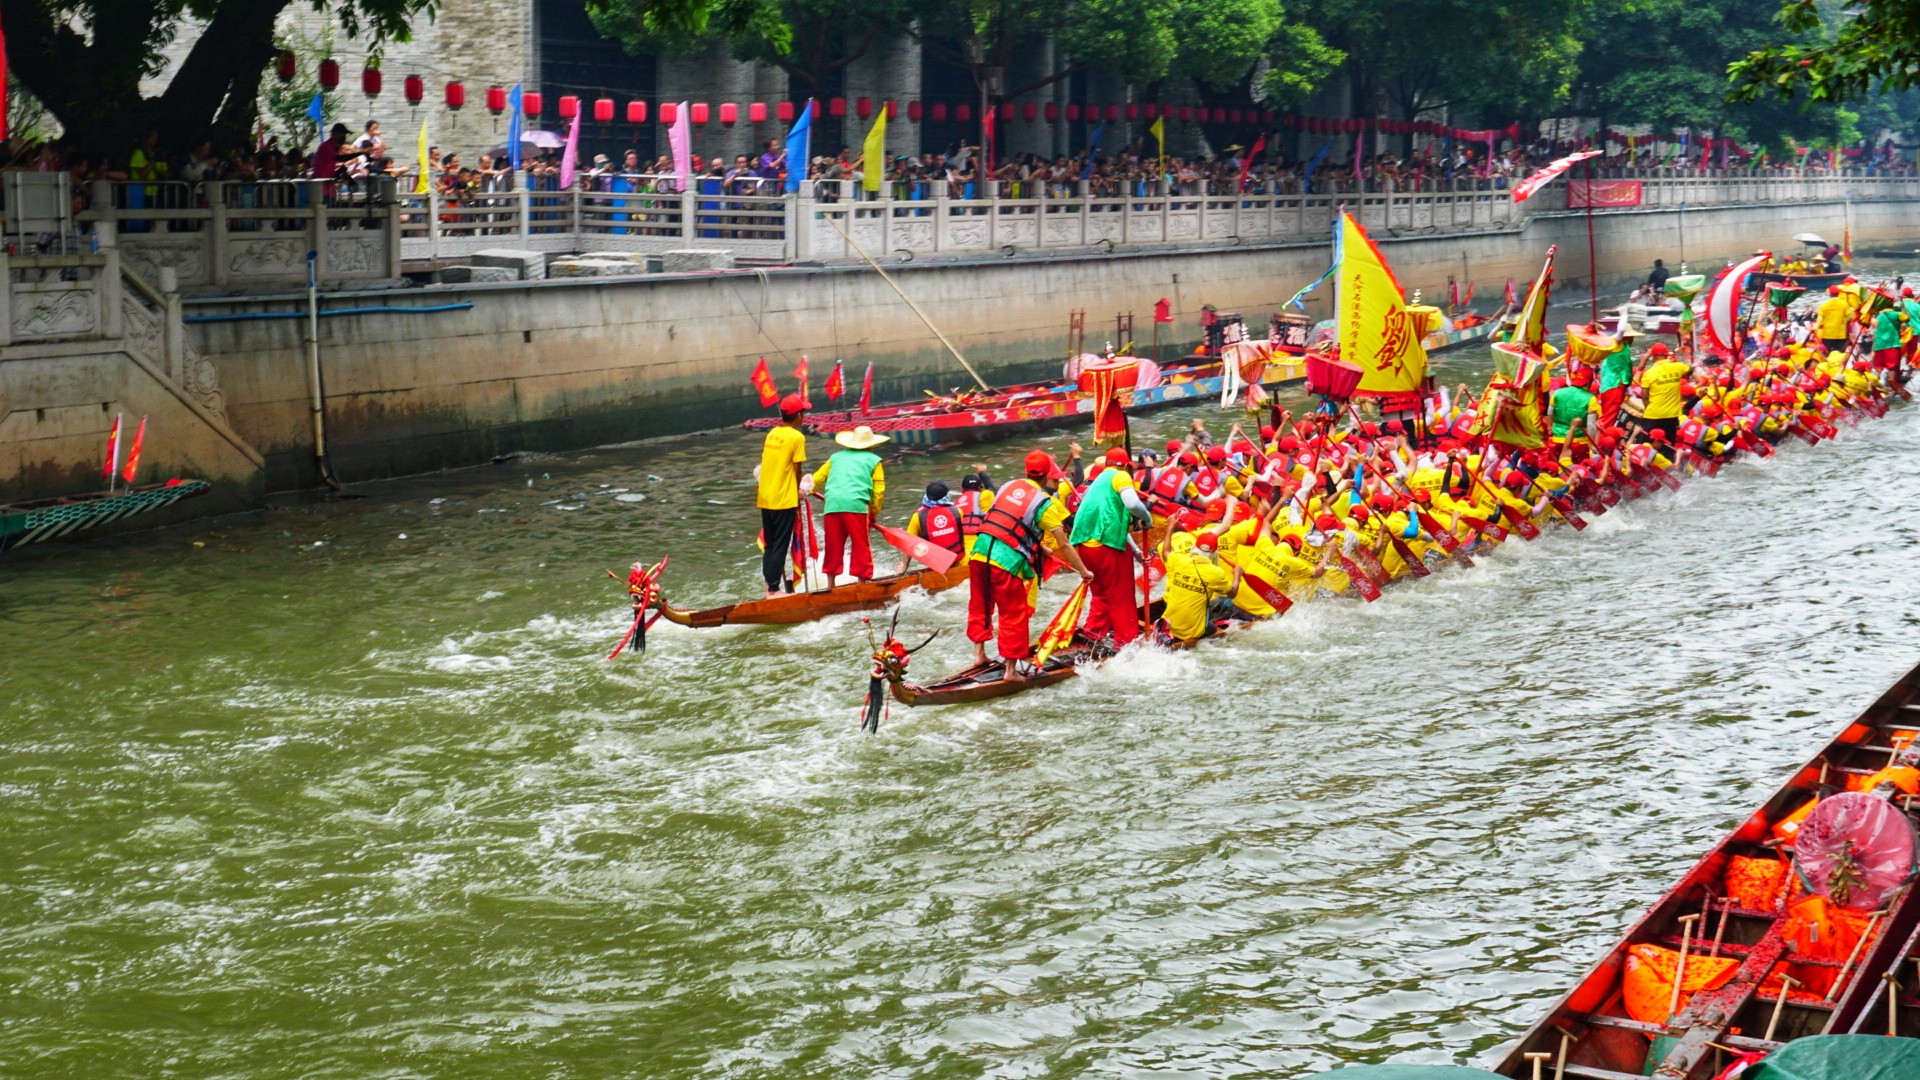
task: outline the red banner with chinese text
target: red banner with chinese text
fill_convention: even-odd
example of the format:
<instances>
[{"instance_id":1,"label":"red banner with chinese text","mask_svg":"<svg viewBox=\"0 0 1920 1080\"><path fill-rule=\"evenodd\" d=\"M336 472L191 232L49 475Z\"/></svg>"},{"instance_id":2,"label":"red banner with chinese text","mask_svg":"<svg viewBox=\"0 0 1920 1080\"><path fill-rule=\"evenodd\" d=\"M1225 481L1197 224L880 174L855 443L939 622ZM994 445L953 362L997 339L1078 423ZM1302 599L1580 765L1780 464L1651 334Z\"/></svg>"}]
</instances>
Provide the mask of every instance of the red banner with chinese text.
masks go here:
<instances>
[{"instance_id":1,"label":"red banner with chinese text","mask_svg":"<svg viewBox=\"0 0 1920 1080\"><path fill-rule=\"evenodd\" d=\"M1598 180L1594 181L1570 180L1568 184L1568 204L1569 209L1634 207L1642 204L1642 182L1635 180Z\"/></svg>"}]
</instances>

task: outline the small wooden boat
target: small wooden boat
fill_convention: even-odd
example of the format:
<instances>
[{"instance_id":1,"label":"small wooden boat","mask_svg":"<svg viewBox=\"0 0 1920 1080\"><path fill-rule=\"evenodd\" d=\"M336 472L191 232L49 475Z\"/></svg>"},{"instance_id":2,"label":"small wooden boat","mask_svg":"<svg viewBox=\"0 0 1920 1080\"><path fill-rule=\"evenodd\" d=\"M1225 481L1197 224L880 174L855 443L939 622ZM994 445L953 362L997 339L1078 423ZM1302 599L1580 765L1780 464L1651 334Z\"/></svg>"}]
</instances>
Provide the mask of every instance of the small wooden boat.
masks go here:
<instances>
[{"instance_id":1,"label":"small wooden boat","mask_svg":"<svg viewBox=\"0 0 1920 1080\"><path fill-rule=\"evenodd\" d=\"M1913 798L1898 795L1890 804L1863 792L1892 763L1906 760L1920 729L1919 666L1901 678L1697 864L1522 1038L1494 1071L1509 1078L1535 1075L1527 1055L1547 1055L1547 1074L1591 1080L1617 1080L1652 1075L1675 1080L1707 1080L1725 1064L1721 1049L1769 1052L1796 1038L1833 1032L1887 1030L1884 978L1920 944L1920 898L1910 877L1873 893L1874 911L1842 911L1857 941L1845 955L1795 950L1794 912L1805 899L1803 881L1818 880L1831 855L1788 865L1784 851L1811 843L1810 801L1849 799L1848 812L1863 806L1902 824L1889 833L1912 845ZM1690 946L1695 968L1676 980L1668 967L1665 985L1679 981L1691 996L1661 992L1653 1006L1665 1022L1630 1016L1629 993L1647 1009L1645 973ZM1920 998L1908 973L1896 974L1903 1033L1920 1032ZM1803 817L1810 829L1796 832Z\"/></svg>"},{"instance_id":2,"label":"small wooden boat","mask_svg":"<svg viewBox=\"0 0 1920 1080\"><path fill-rule=\"evenodd\" d=\"M1790 282L1808 290L1823 290L1832 285L1842 284L1849 275L1845 272L1829 273L1806 273L1792 274L1776 272L1755 272L1748 275L1746 287L1749 291L1766 286Z\"/></svg>"},{"instance_id":3,"label":"small wooden boat","mask_svg":"<svg viewBox=\"0 0 1920 1080\"><path fill-rule=\"evenodd\" d=\"M685 610L668 604L663 595L656 603L664 618L679 625L700 628L747 624L794 624L837 614L881 608L912 588L920 588L932 593L962 585L968 580L968 565L963 559L943 575L928 568L812 592L798 592L771 599L758 599L701 610Z\"/></svg>"},{"instance_id":4,"label":"small wooden boat","mask_svg":"<svg viewBox=\"0 0 1920 1080\"><path fill-rule=\"evenodd\" d=\"M144 486L125 491L62 497L0 507L0 551L66 536L139 514L151 512L210 491L212 486L207 480L174 480L161 484Z\"/></svg>"}]
</instances>

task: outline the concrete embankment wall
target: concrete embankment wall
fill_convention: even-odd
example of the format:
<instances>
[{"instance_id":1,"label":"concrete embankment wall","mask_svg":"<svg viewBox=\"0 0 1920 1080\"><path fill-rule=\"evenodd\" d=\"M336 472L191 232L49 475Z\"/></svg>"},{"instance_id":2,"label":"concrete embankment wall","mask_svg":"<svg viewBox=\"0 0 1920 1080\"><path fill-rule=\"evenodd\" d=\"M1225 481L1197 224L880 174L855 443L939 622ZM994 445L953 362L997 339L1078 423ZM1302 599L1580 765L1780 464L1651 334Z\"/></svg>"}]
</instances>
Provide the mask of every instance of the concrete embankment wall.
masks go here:
<instances>
[{"instance_id":1,"label":"concrete embankment wall","mask_svg":"<svg viewBox=\"0 0 1920 1080\"><path fill-rule=\"evenodd\" d=\"M785 386L800 354L811 357L815 391L836 358L846 361L850 386L874 363L878 401L917 395L922 388L966 386L970 379L878 275L862 265L596 281L436 287L326 297L326 308L471 304L472 308L428 314L374 313L321 320L329 434L336 471L350 481L473 464L512 450L568 448L714 427L760 414L746 377L762 355ZM1245 312L1255 325L1327 265L1326 244L1012 258L990 262L889 264L890 272L988 380L1002 384L1055 371L1064 355L1069 310L1087 311L1087 345L1098 349L1112 334L1114 312L1133 311L1142 350L1148 345L1154 301L1171 299L1181 344L1192 343L1201 305ZM1656 257L1706 270L1761 246L1792 249L1791 235L1810 230L1837 238L1850 219L1856 246L1920 235L1920 203L1830 203L1752 205L1687 211L1613 212L1593 219L1602 285L1636 279ZM314 484L303 320L196 322L193 342L216 365L233 427L265 456L271 491ZM1566 213L1534 217L1520 227L1480 232L1375 237L1406 288L1442 296L1448 275L1474 279L1483 300L1494 298L1507 277L1521 283L1535 275L1549 244L1559 245L1562 290L1584 289L1588 262L1585 216ZM303 297L203 300L187 306L190 317L300 310ZM1323 289L1314 315L1327 311Z\"/></svg>"}]
</instances>

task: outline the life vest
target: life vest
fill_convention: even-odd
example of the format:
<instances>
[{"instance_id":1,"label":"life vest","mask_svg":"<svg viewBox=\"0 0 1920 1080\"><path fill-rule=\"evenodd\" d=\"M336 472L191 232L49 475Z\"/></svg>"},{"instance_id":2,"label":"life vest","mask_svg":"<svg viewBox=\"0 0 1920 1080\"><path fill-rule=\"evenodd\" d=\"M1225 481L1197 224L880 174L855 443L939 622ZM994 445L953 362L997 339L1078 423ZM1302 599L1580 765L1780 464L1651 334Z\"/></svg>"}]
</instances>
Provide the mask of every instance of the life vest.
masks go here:
<instances>
[{"instance_id":1,"label":"life vest","mask_svg":"<svg viewBox=\"0 0 1920 1080\"><path fill-rule=\"evenodd\" d=\"M961 516L954 507L947 505L936 505L923 508L921 515L921 528L926 539L952 552L959 553L965 550Z\"/></svg>"},{"instance_id":2,"label":"life vest","mask_svg":"<svg viewBox=\"0 0 1920 1080\"><path fill-rule=\"evenodd\" d=\"M1202 499L1210 497L1220 489L1220 480L1218 475L1213 469L1203 469L1195 474L1192 480L1193 485Z\"/></svg>"},{"instance_id":3,"label":"life vest","mask_svg":"<svg viewBox=\"0 0 1920 1080\"><path fill-rule=\"evenodd\" d=\"M1646 443L1640 443L1635 445L1629 453L1629 458L1634 464L1644 466L1652 461L1655 453L1653 447Z\"/></svg>"},{"instance_id":4,"label":"life vest","mask_svg":"<svg viewBox=\"0 0 1920 1080\"><path fill-rule=\"evenodd\" d=\"M1683 444L1695 446L1699 445L1706 430L1704 422L1697 418L1693 418L1680 425L1678 429L1679 439Z\"/></svg>"},{"instance_id":5,"label":"life vest","mask_svg":"<svg viewBox=\"0 0 1920 1080\"><path fill-rule=\"evenodd\" d=\"M982 516L977 532L1006 544L1016 550L1030 566L1037 567L1041 536L1038 524L1039 511L1046 494L1031 480L1021 479L1009 483L1000 489L990 509Z\"/></svg>"},{"instance_id":6,"label":"life vest","mask_svg":"<svg viewBox=\"0 0 1920 1080\"><path fill-rule=\"evenodd\" d=\"M1154 479L1150 491L1154 496L1169 501L1184 501L1184 491L1188 481L1186 472L1177 466L1169 465L1161 470Z\"/></svg>"},{"instance_id":7,"label":"life vest","mask_svg":"<svg viewBox=\"0 0 1920 1080\"><path fill-rule=\"evenodd\" d=\"M955 505L964 535L973 535L977 533L982 516L979 511L980 491L964 490Z\"/></svg>"}]
</instances>

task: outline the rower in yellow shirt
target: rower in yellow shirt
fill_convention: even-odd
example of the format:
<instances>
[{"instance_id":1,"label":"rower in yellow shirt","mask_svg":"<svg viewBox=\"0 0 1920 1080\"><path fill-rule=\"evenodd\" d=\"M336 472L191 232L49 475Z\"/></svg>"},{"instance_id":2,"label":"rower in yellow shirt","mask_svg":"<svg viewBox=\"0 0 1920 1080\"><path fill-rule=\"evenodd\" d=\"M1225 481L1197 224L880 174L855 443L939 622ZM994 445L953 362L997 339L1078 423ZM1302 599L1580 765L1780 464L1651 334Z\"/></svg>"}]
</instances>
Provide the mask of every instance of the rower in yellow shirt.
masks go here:
<instances>
[{"instance_id":1,"label":"rower in yellow shirt","mask_svg":"<svg viewBox=\"0 0 1920 1080\"><path fill-rule=\"evenodd\" d=\"M1168 635L1180 643L1191 642L1218 632L1213 619L1228 617L1225 604L1216 613L1213 602L1235 595L1241 584L1241 572L1237 567L1230 573L1214 561L1218 547L1218 535L1204 531L1198 534L1180 533L1170 537L1166 558L1166 587L1163 616Z\"/></svg>"},{"instance_id":2,"label":"rower in yellow shirt","mask_svg":"<svg viewBox=\"0 0 1920 1080\"><path fill-rule=\"evenodd\" d=\"M1817 335L1828 352L1846 349L1848 341L1848 328L1854 310L1839 285L1828 287L1828 298L1820 303L1816 311L1815 326Z\"/></svg>"}]
</instances>

